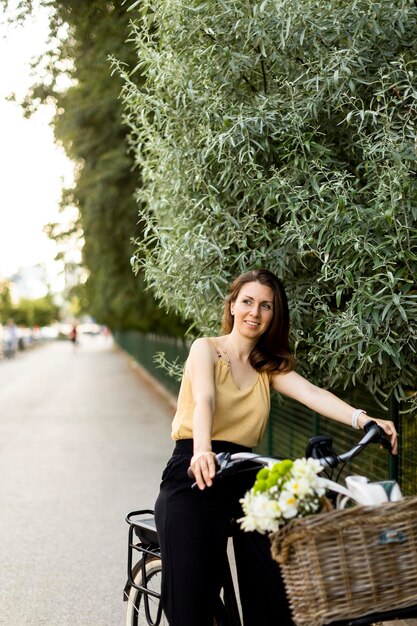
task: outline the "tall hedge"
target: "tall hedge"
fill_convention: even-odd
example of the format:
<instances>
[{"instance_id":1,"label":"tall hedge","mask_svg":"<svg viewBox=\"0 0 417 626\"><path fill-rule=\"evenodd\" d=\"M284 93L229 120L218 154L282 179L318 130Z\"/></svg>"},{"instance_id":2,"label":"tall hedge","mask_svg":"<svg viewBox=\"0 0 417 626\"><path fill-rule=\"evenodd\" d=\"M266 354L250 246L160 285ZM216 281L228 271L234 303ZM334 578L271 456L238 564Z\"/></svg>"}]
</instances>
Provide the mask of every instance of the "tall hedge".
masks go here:
<instances>
[{"instance_id":1,"label":"tall hedge","mask_svg":"<svg viewBox=\"0 0 417 626\"><path fill-rule=\"evenodd\" d=\"M416 152L417 88L417 3L410 0L265 0L256 3L245 0L143 0L132 5L132 38L136 47L138 68L147 78L140 88L125 71L124 102L131 144L144 181L136 196L147 237L137 244L137 265L145 269L147 281L167 306L194 321L198 332L217 331L220 302L230 278L249 268L263 266L277 272L286 285L290 300L294 343L300 362L314 380L331 385L364 384L383 399L393 391L399 399L416 389L417 371L417 189Z\"/></svg>"}]
</instances>

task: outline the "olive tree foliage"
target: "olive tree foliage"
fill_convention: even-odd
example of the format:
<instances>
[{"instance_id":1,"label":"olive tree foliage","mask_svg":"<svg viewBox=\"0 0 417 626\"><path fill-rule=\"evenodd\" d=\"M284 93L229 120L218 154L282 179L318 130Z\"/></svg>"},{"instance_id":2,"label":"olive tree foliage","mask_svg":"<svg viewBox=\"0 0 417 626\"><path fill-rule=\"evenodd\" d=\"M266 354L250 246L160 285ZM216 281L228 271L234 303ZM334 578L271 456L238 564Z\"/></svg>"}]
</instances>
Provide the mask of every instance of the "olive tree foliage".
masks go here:
<instances>
[{"instance_id":1,"label":"olive tree foliage","mask_svg":"<svg viewBox=\"0 0 417 626\"><path fill-rule=\"evenodd\" d=\"M250 268L263 266L277 273L285 283L290 303L294 346L304 370L318 382L333 385L365 384L375 396L384 399L393 391L399 400L417 388L417 182L416 157L417 85L417 3L410 0L265 0L258 2L243 0L143 0L132 5L132 39L136 47L138 68L147 79L140 88L125 71L123 96L130 140L144 182L136 194L146 236L137 243L136 269L144 268L148 283L165 305L191 320L197 332L217 332L220 305L231 277Z\"/></svg>"}]
</instances>

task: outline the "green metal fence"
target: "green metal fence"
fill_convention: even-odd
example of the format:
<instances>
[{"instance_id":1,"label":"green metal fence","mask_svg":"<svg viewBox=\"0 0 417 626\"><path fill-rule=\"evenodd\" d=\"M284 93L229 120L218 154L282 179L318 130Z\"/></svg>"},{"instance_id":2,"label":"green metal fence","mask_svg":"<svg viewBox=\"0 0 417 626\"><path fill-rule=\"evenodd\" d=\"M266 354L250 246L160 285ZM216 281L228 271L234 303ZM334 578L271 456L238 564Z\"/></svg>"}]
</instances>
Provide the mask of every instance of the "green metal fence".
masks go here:
<instances>
[{"instance_id":1,"label":"green metal fence","mask_svg":"<svg viewBox=\"0 0 417 626\"><path fill-rule=\"evenodd\" d=\"M115 332L115 338L116 342L150 373L170 391L175 394L178 394L180 383L178 379L170 375L167 369L158 365L156 355L164 352L167 361L172 363L176 361L181 364L185 362L188 352L189 346L180 338L163 337L155 334L145 334L135 331Z\"/></svg>"},{"instance_id":2,"label":"green metal fence","mask_svg":"<svg viewBox=\"0 0 417 626\"><path fill-rule=\"evenodd\" d=\"M311 411L297 402L286 398L279 398L275 396L272 401L268 432L261 443L259 449L262 453L271 454L280 458L285 457L293 458L303 456L308 438L314 434L324 433L333 436L335 450L341 452L351 447L358 441L359 433L350 427L325 418ZM365 474L372 480L379 480L389 477L398 478L397 473L390 463L390 456L387 452L371 446L349 464L347 472ZM344 398L355 406L359 406L365 408L369 414L383 417L381 411L371 409L369 400L362 398L360 402L352 402L350 398ZM344 394L338 393L339 398ZM342 472L342 476L347 473Z\"/></svg>"},{"instance_id":3,"label":"green metal fence","mask_svg":"<svg viewBox=\"0 0 417 626\"><path fill-rule=\"evenodd\" d=\"M392 457L384 450L380 450L371 446L349 465L348 471L366 475L375 481L389 477L398 479L405 494L417 494L417 416L403 415L395 401L384 411L373 399L366 390L356 389L352 392L336 391L337 395L353 405L365 409L369 415L393 419L397 424L400 435L399 455L397 459ZM295 401L273 395L269 425L258 451L280 458L292 458L303 456L308 438L314 434L324 433L333 436L335 451L348 449L357 441L358 433L351 428L327 419L311 411ZM172 392L177 394L179 387L179 381L169 375L167 370L158 366L155 362L155 354L163 352L168 361L184 362L188 353L189 346L181 339L142 334L138 332L131 332L116 333L115 338L118 344L129 353L156 378Z\"/></svg>"}]
</instances>

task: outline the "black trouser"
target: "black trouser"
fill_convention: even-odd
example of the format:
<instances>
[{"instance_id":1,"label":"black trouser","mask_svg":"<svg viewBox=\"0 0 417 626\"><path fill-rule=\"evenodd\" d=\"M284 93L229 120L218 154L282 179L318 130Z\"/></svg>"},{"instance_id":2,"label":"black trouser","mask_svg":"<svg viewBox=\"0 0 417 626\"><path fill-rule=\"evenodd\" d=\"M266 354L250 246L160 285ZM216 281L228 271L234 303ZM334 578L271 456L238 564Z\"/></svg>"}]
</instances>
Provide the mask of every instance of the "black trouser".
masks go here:
<instances>
[{"instance_id":1,"label":"black trouser","mask_svg":"<svg viewBox=\"0 0 417 626\"><path fill-rule=\"evenodd\" d=\"M163 473L160 493L155 505L155 516L162 554L162 599L164 610L170 626L213 626L214 608L221 588L231 519L237 519L242 515L239 500L254 482L255 472L249 472L215 480L213 486L202 491L190 488L193 481L187 477L187 472L192 454L192 440L180 440ZM271 558L268 537L255 532L246 533L237 528L233 537L244 622L244 626L289 626L292 622L278 565ZM234 452L249 449L226 442L213 441L213 452L227 451Z\"/></svg>"}]
</instances>

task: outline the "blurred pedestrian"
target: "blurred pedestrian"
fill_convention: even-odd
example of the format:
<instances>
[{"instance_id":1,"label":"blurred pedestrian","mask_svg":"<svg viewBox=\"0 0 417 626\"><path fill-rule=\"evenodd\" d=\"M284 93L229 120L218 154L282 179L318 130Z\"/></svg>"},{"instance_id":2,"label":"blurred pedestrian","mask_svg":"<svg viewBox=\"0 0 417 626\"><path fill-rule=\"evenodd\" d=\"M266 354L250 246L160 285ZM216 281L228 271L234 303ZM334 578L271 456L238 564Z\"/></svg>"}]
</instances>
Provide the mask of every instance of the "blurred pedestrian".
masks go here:
<instances>
[{"instance_id":1,"label":"blurred pedestrian","mask_svg":"<svg viewBox=\"0 0 417 626\"><path fill-rule=\"evenodd\" d=\"M13 319L10 318L7 322L6 326L4 330L5 354L6 358L13 358L16 352L18 344L18 334L17 327Z\"/></svg>"},{"instance_id":2,"label":"blurred pedestrian","mask_svg":"<svg viewBox=\"0 0 417 626\"><path fill-rule=\"evenodd\" d=\"M75 348L78 342L78 331L77 326L75 323L72 327L70 334L70 339L74 346Z\"/></svg>"}]
</instances>

